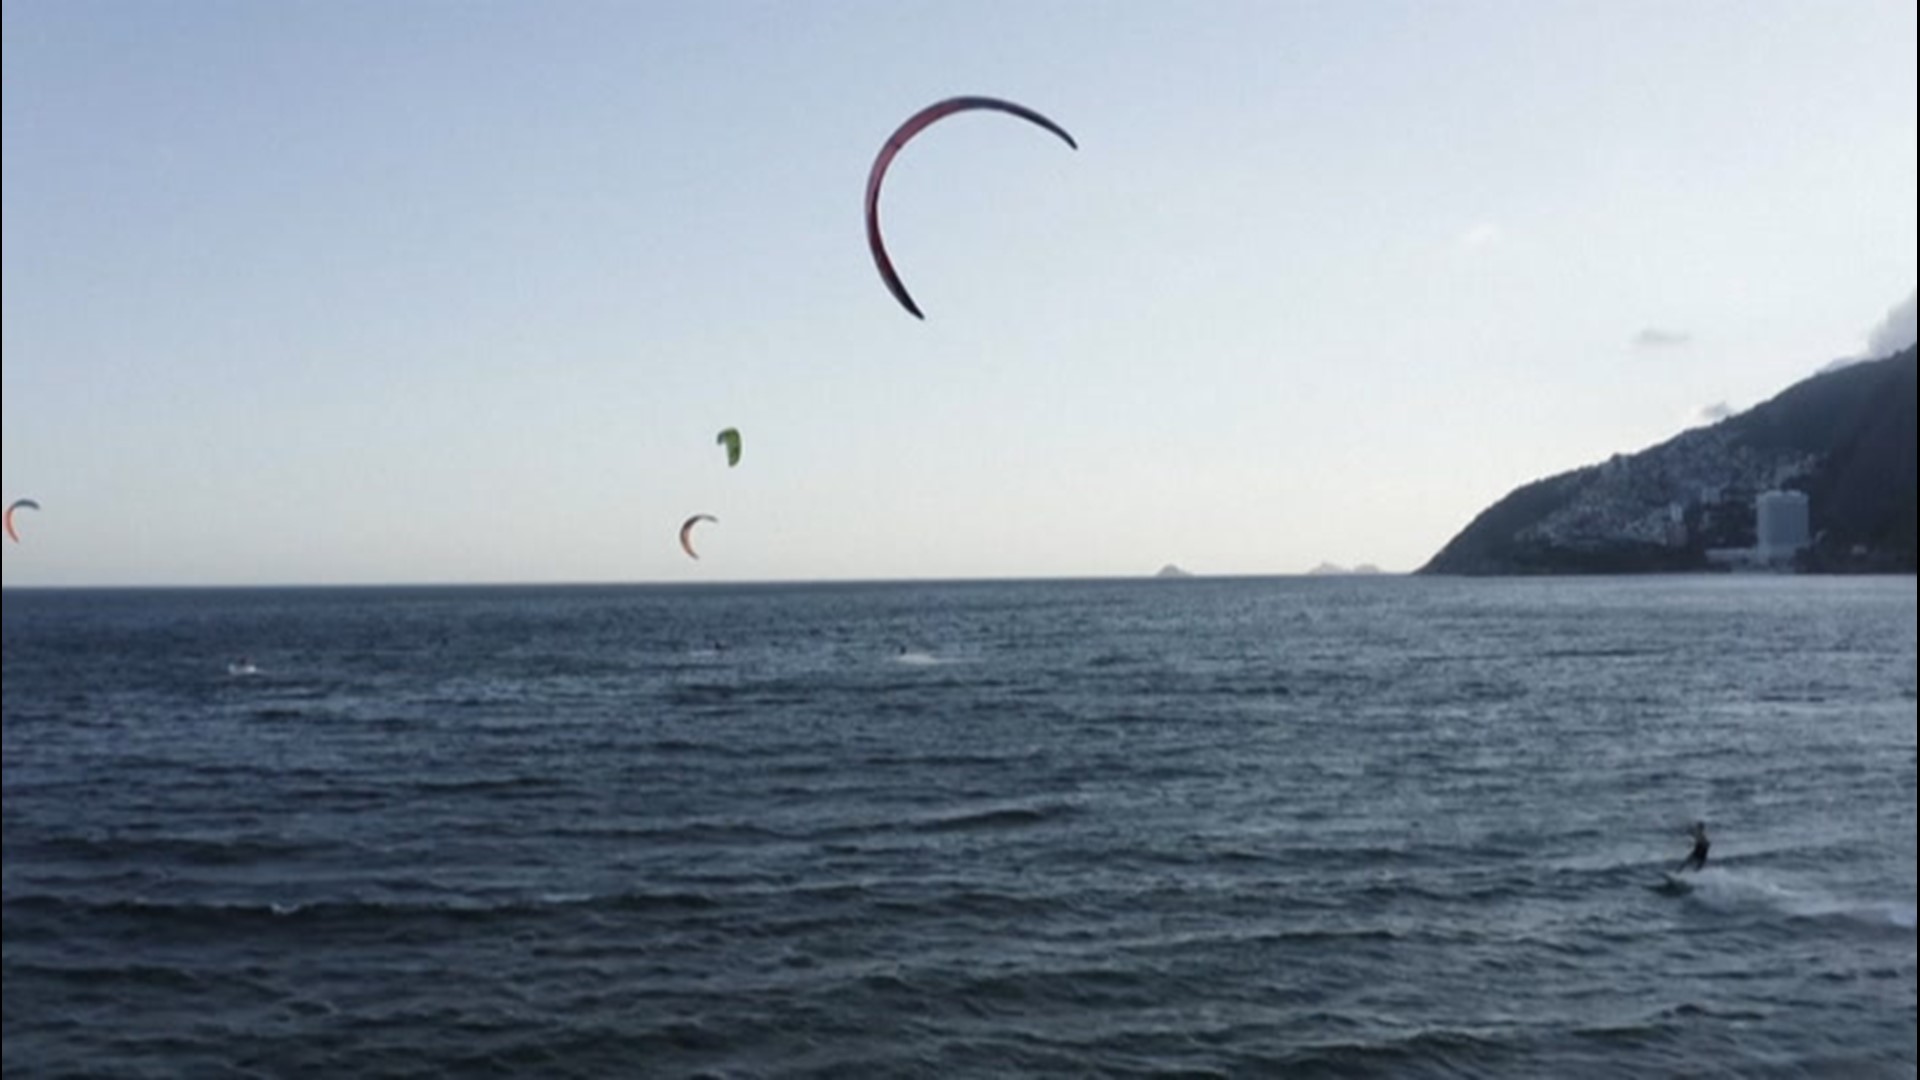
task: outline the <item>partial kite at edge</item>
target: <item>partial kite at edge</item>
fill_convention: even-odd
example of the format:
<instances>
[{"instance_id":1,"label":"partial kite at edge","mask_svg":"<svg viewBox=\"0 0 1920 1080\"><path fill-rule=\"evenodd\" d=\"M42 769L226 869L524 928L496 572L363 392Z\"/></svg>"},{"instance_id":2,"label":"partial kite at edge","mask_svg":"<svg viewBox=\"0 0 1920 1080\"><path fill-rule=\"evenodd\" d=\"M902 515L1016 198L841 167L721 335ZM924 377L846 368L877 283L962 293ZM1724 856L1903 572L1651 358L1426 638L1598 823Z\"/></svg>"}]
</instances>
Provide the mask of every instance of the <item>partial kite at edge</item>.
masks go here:
<instances>
[{"instance_id":1,"label":"partial kite at edge","mask_svg":"<svg viewBox=\"0 0 1920 1080\"><path fill-rule=\"evenodd\" d=\"M4 532L14 542L19 544L20 540L15 528L14 521L15 511L19 509L28 509L39 510L40 506L35 500L23 498L16 500L7 506L3 516Z\"/></svg>"},{"instance_id":2,"label":"partial kite at edge","mask_svg":"<svg viewBox=\"0 0 1920 1080\"><path fill-rule=\"evenodd\" d=\"M977 109L1002 111L1026 120L1051 132L1077 151L1077 143L1066 130L1038 112L1006 100L979 96L962 96L948 99L926 107L909 118L888 138L876 157L870 170L865 195L865 224L870 251L883 281L896 300L916 318L926 318L902 282L886 250L879 226L878 205L882 182L894 158L908 141L934 122L958 112Z\"/></svg>"}]
</instances>

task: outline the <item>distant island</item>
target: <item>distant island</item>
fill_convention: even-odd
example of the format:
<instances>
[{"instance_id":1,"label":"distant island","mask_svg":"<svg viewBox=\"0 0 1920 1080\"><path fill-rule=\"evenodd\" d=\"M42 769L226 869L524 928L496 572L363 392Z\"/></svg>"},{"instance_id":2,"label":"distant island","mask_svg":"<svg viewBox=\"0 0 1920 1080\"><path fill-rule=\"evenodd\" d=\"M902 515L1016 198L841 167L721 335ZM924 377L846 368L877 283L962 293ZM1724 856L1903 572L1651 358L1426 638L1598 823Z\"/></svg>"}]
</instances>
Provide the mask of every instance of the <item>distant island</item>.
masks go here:
<instances>
[{"instance_id":1,"label":"distant island","mask_svg":"<svg viewBox=\"0 0 1920 1080\"><path fill-rule=\"evenodd\" d=\"M1188 578L1194 576L1191 572L1184 569L1175 564L1170 563L1163 566L1154 576L1158 578Z\"/></svg>"},{"instance_id":2,"label":"distant island","mask_svg":"<svg viewBox=\"0 0 1920 1080\"><path fill-rule=\"evenodd\" d=\"M1385 573L1378 566L1370 563L1363 563L1350 567L1323 561L1306 572L1311 576L1334 576L1375 575Z\"/></svg>"},{"instance_id":3,"label":"distant island","mask_svg":"<svg viewBox=\"0 0 1920 1080\"><path fill-rule=\"evenodd\" d=\"M1641 451L1523 485L1484 511L1417 572L1428 574L1632 573L1761 567L1804 572L1915 572L1916 561L1916 350L1912 346L1887 358L1848 365L1810 377L1758 406Z\"/></svg>"}]
</instances>

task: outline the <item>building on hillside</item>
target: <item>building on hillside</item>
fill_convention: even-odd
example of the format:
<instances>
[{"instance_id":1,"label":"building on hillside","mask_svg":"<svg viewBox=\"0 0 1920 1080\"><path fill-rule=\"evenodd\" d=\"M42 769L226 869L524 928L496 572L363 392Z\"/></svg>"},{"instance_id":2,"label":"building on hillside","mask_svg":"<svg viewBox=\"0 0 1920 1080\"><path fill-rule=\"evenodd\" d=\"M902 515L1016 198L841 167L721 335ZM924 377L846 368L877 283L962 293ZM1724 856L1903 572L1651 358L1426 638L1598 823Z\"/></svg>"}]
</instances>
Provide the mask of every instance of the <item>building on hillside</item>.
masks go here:
<instances>
[{"instance_id":1,"label":"building on hillside","mask_svg":"<svg viewBox=\"0 0 1920 1080\"><path fill-rule=\"evenodd\" d=\"M1771 563L1788 561L1810 541L1808 496L1801 491L1774 490L1758 494L1755 503L1756 525L1756 562Z\"/></svg>"}]
</instances>

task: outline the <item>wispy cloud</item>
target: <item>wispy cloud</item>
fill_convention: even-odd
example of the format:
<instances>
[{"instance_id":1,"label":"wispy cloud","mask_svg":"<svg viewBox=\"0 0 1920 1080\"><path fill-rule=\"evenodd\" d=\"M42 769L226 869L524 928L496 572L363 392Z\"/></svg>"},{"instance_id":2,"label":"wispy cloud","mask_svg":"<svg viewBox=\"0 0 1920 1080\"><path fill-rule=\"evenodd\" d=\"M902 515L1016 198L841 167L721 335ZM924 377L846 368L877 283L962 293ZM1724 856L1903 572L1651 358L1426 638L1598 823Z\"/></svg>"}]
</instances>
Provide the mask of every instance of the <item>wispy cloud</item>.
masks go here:
<instances>
[{"instance_id":1,"label":"wispy cloud","mask_svg":"<svg viewBox=\"0 0 1920 1080\"><path fill-rule=\"evenodd\" d=\"M1867 357L1872 358L1884 357L1916 343L1916 304L1920 297L1920 293L1914 293L1891 308L1882 320L1868 335Z\"/></svg>"},{"instance_id":2,"label":"wispy cloud","mask_svg":"<svg viewBox=\"0 0 1920 1080\"><path fill-rule=\"evenodd\" d=\"M1638 348L1649 349L1673 348L1689 344L1692 340L1692 335L1687 332L1655 327L1646 327L1637 332L1633 338L1633 344Z\"/></svg>"},{"instance_id":3,"label":"wispy cloud","mask_svg":"<svg viewBox=\"0 0 1920 1080\"><path fill-rule=\"evenodd\" d=\"M1727 401L1721 401L1703 407L1699 410L1698 419L1703 422L1711 424L1735 415L1736 411Z\"/></svg>"},{"instance_id":4,"label":"wispy cloud","mask_svg":"<svg viewBox=\"0 0 1920 1080\"><path fill-rule=\"evenodd\" d=\"M1487 221L1481 221L1468 226L1458 237L1458 244L1464 249L1470 251L1483 250L1499 242L1503 236L1503 231L1497 224Z\"/></svg>"},{"instance_id":5,"label":"wispy cloud","mask_svg":"<svg viewBox=\"0 0 1920 1080\"><path fill-rule=\"evenodd\" d=\"M1818 370L1823 374L1864 361L1883 358L1916 343L1916 305L1920 295L1918 291L1893 306L1867 335L1867 347L1861 355L1844 356L1829 362Z\"/></svg>"}]
</instances>

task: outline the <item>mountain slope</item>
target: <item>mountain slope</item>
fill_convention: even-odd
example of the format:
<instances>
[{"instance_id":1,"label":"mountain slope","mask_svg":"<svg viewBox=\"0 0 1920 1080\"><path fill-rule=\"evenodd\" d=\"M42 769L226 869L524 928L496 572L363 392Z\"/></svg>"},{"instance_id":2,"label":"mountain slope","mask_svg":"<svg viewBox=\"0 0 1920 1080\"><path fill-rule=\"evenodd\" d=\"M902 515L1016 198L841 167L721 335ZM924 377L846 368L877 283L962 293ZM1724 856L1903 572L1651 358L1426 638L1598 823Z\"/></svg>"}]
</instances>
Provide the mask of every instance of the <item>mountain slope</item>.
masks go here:
<instances>
[{"instance_id":1,"label":"mountain slope","mask_svg":"<svg viewBox=\"0 0 1920 1080\"><path fill-rule=\"evenodd\" d=\"M1916 352L1911 346L1900 354L1815 375L1752 409L1707 428L1691 430L1652 448L1524 485L1484 511L1419 571L1423 573L1494 574L1624 572L1706 569L1708 549L1752 544L1752 499L1759 492L1780 487L1806 492L1815 546L1801 560L1805 570L1914 570L1916 501Z\"/></svg>"}]
</instances>

